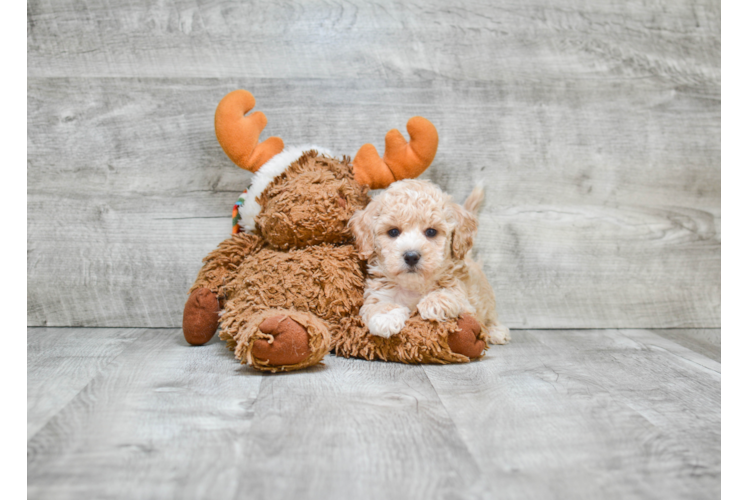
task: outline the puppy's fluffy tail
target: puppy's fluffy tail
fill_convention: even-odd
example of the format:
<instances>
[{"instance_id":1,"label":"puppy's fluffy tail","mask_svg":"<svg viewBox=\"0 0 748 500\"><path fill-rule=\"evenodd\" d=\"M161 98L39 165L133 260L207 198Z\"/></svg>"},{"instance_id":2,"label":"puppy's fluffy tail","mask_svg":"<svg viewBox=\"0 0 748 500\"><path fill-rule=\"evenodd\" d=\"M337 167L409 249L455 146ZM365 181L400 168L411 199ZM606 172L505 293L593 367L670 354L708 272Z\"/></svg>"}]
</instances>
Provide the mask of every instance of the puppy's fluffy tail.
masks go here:
<instances>
[{"instance_id":1,"label":"puppy's fluffy tail","mask_svg":"<svg viewBox=\"0 0 748 500\"><path fill-rule=\"evenodd\" d=\"M481 207L484 200L485 195L483 185L482 183L478 183L466 200L464 204L465 209L476 215L477 215Z\"/></svg>"}]
</instances>

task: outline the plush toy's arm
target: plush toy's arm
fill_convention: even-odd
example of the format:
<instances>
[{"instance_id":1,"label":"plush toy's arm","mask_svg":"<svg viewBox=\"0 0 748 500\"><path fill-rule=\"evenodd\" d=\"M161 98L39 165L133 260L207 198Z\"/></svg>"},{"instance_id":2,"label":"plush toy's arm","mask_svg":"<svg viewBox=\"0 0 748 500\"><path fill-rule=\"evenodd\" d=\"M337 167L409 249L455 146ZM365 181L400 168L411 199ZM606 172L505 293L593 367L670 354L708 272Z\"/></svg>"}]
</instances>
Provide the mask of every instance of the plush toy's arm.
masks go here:
<instances>
[{"instance_id":1,"label":"plush toy's arm","mask_svg":"<svg viewBox=\"0 0 748 500\"><path fill-rule=\"evenodd\" d=\"M263 241L259 236L249 233L238 233L220 243L218 247L204 258L204 264L188 293L192 294L196 289L206 288L217 295L222 300L222 287L233 277L233 273L248 255L262 247Z\"/></svg>"},{"instance_id":2,"label":"plush toy's arm","mask_svg":"<svg viewBox=\"0 0 748 500\"><path fill-rule=\"evenodd\" d=\"M224 287L231 279L236 269L250 253L262 247L263 242L259 236L253 234L239 233L221 243L218 248L209 254L204 260L204 264L189 292L189 297L185 305L183 317L183 333L186 341L193 345L202 345L209 341L213 336L218 327L219 314L224 298Z\"/></svg>"}]
</instances>

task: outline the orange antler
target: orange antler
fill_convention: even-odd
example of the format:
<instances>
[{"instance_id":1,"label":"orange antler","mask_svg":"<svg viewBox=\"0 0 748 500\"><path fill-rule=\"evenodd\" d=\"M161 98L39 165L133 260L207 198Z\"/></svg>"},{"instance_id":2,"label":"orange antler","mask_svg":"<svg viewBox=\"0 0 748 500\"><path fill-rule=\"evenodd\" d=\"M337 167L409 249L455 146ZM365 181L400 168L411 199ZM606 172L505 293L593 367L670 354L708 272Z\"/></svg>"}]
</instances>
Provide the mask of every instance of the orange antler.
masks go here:
<instances>
[{"instance_id":1,"label":"orange antler","mask_svg":"<svg viewBox=\"0 0 748 500\"><path fill-rule=\"evenodd\" d=\"M386 134L384 158L380 158L373 144L366 144L360 148L353 161L355 177L359 183L367 185L373 189L383 189L398 180L409 178L415 178L428 168L435 156L438 145L438 134L433 124L428 120L422 117L417 116L411 118L407 124L407 130L411 139L409 143L398 130L392 129Z\"/></svg>"},{"instance_id":2,"label":"orange antler","mask_svg":"<svg viewBox=\"0 0 748 500\"><path fill-rule=\"evenodd\" d=\"M255 172L266 162L271 158L282 151L284 147L283 141L278 137L270 137L258 145L259 136L267 123L267 119L263 112L255 112L245 116L255 105L255 100L252 94L245 90L236 90L226 95L218 104L215 114L215 129L217 138L225 153L235 164L244 169Z\"/></svg>"}]
</instances>

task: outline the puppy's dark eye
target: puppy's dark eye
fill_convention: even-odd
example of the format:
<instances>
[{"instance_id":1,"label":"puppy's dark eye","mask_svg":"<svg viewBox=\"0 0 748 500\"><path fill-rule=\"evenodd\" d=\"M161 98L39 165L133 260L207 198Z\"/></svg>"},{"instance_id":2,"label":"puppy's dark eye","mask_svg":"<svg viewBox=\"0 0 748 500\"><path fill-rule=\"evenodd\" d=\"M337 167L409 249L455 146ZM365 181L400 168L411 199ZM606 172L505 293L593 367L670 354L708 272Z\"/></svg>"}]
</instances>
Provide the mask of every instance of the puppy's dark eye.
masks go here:
<instances>
[{"instance_id":1,"label":"puppy's dark eye","mask_svg":"<svg viewBox=\"0 0 748 500\"><path fill-rule=\"evenodd\" d=\"M400 235L400 230L396 228L392 228L394 229L390 229L387 234L391 237L394 238L395 238Z\"/></svg>"},{"instance_id":2,"label":"puppy's dark eye","mask_svg":"<svg viewBox=\"0 0 748 500\"><path fill-rule=\"evenodd\" d=\"M428 228L425 232L425 235L430 238L432 238L436 236L437 234L437 230L432 228Z\"/></svg>"}]
</instances>

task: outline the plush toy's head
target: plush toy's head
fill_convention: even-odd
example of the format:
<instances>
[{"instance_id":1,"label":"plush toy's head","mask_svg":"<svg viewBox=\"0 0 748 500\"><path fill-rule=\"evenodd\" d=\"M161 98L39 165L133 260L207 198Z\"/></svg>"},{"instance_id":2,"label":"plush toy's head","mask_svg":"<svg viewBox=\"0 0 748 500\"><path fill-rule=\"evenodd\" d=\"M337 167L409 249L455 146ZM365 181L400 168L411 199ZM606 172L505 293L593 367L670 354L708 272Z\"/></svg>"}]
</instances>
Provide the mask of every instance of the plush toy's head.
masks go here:
<instances>
[{"instance_id":1,"label":"plush toy's head","mask_svg":"<svg viewBox=\"0 0 748 500\"><path fill-rule=\"evenodd\" d=\"M342 161L320 153L315 150L305 152L282 173L275 178L259 197L260 213L254 218L256 231L267 241L281 249L326 243L339 243L353 238L347 224L353 213L365 207L369 201L368 188L355 181L351 163L346 157Z\"/></svg>"},{"instance_id":2,"label":"plush toy's head","mask_svg":"<svg viewBox=\"0 0 748 500\"><path fill-rule=\"evenodd\" d=\"M255 231L274 246L281 249L296 248L323 243L340 243L353 238L347 223L355 212L365 207L369 200L367 189L381 189L400 179L415 178L429 166L437 152L438 136L435 128L426 118L414 117L408 121L407 128L411 138L410 143L396 130L390 130L385 137L385 154L381 159L373 145L365 144L359 151L352 162L345 156L341 161L322 147L285 148L282 139L273 136L259 144L259 134L268 122L263 113L255 112L245 116L254 106L255 100L250 92L238 90L227 94L218 105L215 117L216 135L226 154L239 166L255 173L252 184L238 205L239 226L234 230Z\"/></svg>"}]
</instances>

